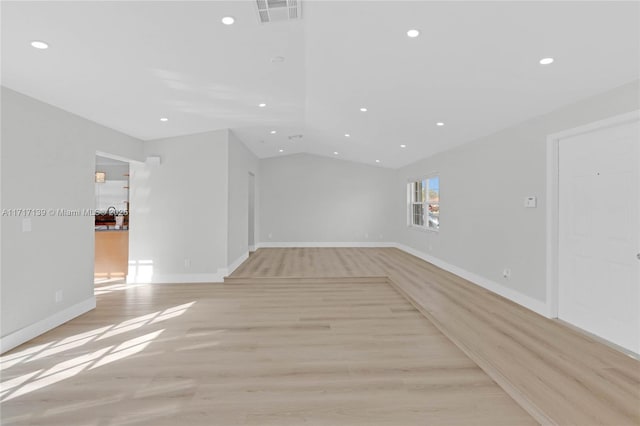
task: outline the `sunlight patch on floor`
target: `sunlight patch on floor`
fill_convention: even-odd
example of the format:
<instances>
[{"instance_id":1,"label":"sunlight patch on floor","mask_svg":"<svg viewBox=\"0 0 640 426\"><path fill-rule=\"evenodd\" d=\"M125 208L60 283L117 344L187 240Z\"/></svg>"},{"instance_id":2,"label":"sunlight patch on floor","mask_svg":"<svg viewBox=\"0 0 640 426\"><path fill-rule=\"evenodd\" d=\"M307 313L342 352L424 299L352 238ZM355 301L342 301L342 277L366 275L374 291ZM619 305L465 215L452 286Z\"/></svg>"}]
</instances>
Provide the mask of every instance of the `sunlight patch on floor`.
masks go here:
<instances>
[{"instance_id":1,"label":"sunlight patch on floor","mask_svg":"<svg viewBox=\"0 0 640 426\"><path fill-rule=\"evenodd\" d=\"M132 356L141 352L166 330L160 329L130 339L118 345L109 345L87 354L83 354L61 362L46 370L40 369L3 381L0 385L0 402L7 401L75 376L84 371L91 370ZM117 335L135 330L180 316L196 303L194 302L182 304L124 321L116 325L111 325L80 333L60 340L39 345L0 357L0 365L6 370L21 363L27 363L82 347L88 343L100 341Z\"/></svg>"}]
</instances>

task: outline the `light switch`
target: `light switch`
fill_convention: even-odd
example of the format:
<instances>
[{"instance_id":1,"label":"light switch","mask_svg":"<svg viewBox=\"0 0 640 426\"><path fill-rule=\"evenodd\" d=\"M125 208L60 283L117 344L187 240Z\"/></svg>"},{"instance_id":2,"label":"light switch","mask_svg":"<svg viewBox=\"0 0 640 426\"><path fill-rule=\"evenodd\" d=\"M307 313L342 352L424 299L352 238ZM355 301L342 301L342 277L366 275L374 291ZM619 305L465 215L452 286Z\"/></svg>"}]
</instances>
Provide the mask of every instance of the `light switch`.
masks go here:
<instances>
[{"instance_id":1,"label":"light switch","mask_svg":"<svg viewBox=\"0 0 640 426\"><path fill-rule=\"evenodd\" d=\"M537 197L533 196L528 196L530 197L526 197L524 203L524 207L529 208L536 208L537 206Z\"/></svg>"},{"instance_id":2,"label":"light switch","mask_svg":"<svg viewBox=\"0 0 640 426\"><path fill-rule=\"evenodd\" d=\"M32 229L31 218L23 218L22 221L22 232L31 232Z\"/></svg>"}]
</instances>

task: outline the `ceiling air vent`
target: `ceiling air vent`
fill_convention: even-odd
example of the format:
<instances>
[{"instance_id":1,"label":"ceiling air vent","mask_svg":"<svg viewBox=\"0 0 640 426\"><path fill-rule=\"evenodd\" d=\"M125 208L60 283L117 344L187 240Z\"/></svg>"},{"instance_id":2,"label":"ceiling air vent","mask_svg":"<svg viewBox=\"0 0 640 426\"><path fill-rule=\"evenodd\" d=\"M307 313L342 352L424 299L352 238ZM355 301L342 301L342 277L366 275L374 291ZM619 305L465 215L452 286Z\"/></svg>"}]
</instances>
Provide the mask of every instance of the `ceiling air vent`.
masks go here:
<instances>
[{"instance_id":1,"label":"ceiling air vent","mask_svg":"<svg viewBox=\"0 0 640 426\"><path fill-rule=\"evenodd\" d=\"M301 0L256 0L260 23L266 23L291 20L301 18Z\"/></svg>"}]
</instances>

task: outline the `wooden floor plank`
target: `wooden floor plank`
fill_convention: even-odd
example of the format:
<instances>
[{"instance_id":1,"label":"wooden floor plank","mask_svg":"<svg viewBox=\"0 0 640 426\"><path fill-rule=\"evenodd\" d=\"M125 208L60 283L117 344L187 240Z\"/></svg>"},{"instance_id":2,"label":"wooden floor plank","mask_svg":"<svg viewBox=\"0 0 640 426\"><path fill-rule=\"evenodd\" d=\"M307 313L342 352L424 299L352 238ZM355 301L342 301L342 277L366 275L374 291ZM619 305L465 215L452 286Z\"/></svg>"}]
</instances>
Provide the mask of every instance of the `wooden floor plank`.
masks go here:
<instances>
[{"instance_id":1,"label":"wooden floor plank","mask_svg":"<svg viewBox=\"0 0 640 426\"><path fill-rule=\"evenodd\" d=\"M99 288L97 308L1 356L0 417L3 425L227 425L465 425L530 425L536 422L469 358L403 297L385 278L373 276L366 278L310 278L232 279L223 284L195 284L116 286ZM274 262L264 260L254 266L261 273L319 275L336 262L353 274L359 271L358 251L350 251L351 261L339 262L339 253L317 260L323 252L299 250L292 253L300 263L291 263L286 252L277 253Z\"/></svg>"},{"instance_id":2,"label":"wooden floor plank","mask_svg":"<svg viewBox=\"0 0 640 426\"><path fill-rule=\"evenodd\" d=\"M289 265L287 270L291 275L310 276L386 276L450 339L462 349L496 380L540 422L561 425L640 425L640 362L558 321L545 318L467 281L395 248L307 248L301 249L260 249L232 275L233 280L251 277L273 277L276 273L270 262L272 256ZM350 259L349 268L340 262L335 262L336 258ZM261 262L260 270L254 269L254 262Z\"/></svg>"}]
</instances>

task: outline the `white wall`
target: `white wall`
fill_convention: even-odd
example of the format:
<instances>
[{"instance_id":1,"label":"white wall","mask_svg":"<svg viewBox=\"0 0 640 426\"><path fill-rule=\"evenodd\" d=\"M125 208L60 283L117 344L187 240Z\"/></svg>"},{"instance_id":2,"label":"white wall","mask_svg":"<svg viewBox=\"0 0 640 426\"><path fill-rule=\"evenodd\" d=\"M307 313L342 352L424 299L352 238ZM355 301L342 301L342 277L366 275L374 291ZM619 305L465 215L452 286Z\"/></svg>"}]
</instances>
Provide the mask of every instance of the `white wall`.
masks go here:
<instances>
[{"instance_id":1,"label":"white wall","mask_svg":"<svg viewBox=\"0 0 640 426\"><path fill-rule=\"evenodd\" d=\"M6 88L2 87L2 102L1 203L3 209L33 208L38 209L94 209L94 176L96 150L136 160L143 160L142 142ZM22 232L23 217L2 216L2 265L0 291L2 350L6 350L95 306L93 290L94 225L92 216L54 217L49 213L43 217L30 217L32 232ZM57 304L54 300L56 291L62 291L63 299Z\"/></svg>"},{"instance_id":2,"label":"white wall","mask_svg":"<svg viewBox=\"0 0 640 426\"><path fill-rule=\"evenodd\" d=\"M356 242L376 244L382 242L394 241L398 221L393 220L397 208L394 204L395 171L376 167L313 155L300 154L260 160L259 227L259 241L263 246L276 243L333 242Z\"/></svg>"},{"instance_id":3,"label":"white wall","mask_svg":"<svg viewBox=\"0 0 640 426\"><path fill-rule=\"evenodd\" d=\"M481 281L505 295L510 296L530 307L544 311L546 299L546 239L546 138L550 134L612 116L639 109L638 95L640 88L637 81L608 92L533 119L497 133L420 161L398 170L395 188L397 211L397 221L400 225L397 241L428 256L476 276L476 282ZM440 233L422 232L406 228L406 182L410 178L437 171L440 176ZM537 196L538 208L526 210L523 206L525 196ZM512 276L508 281L502 277L503 268L510 268Z\"/></svg>"},{"instance_id":4,"label":"white wall","mask_svg":"<svg viewBox=\"0 0 640 426\"><path fill-rule=\"evenodd\" d=\"M127 177L125 175L129 173L129 164L117 165L111 165L113 164L105 165L101 165L96 162L95 171L100 171L106 173L106 180L127 180Z\"/></svg>"},{"instance_id":5,"label":"white wall","mask_svg":"<svg viewBox=\"0 0 640 426\"><path fill-rule=\"evenodd\" d=\"M228 130L221 130L204 133L145 142L145 156L161 156L161 164L157 167L138 165L131 165L130 220L130 273L129 280L140 282L198 282L220 280L219 269L227 267ZM148 277L151 268L154 275Z\"/></svg>"},{"instance_id":6,"label":"white wall","mask_svg":"<svg viewBox=\"0 0 640 426\"><path fill-rule=\"evenodd\" d=\"M228 215L228 233L227 264L235 266L248 254L249 248L248 244L249 196L249 173L255 174L256 193L259 193L259 165L258 158L230 131L229 136L229 170Z\"/></svg>"}]
</instances>

